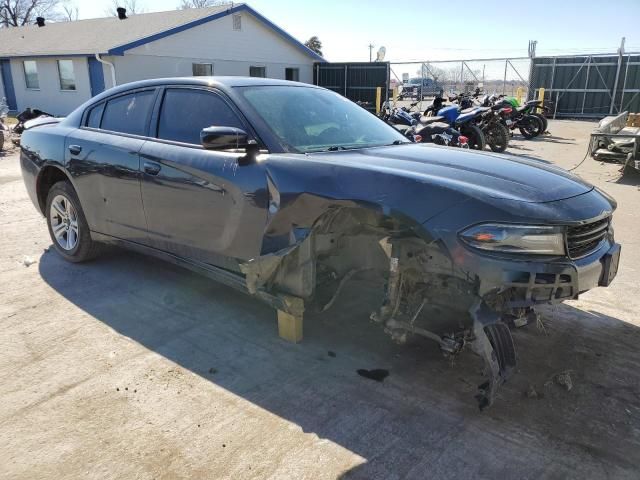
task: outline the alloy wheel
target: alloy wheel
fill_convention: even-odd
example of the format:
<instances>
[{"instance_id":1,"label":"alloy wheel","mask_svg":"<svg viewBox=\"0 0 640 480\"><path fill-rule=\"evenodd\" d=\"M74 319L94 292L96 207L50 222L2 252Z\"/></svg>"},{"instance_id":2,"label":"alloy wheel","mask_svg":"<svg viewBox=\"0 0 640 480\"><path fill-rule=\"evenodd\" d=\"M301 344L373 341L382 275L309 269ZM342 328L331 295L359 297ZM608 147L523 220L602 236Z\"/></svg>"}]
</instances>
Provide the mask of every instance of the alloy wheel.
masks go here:
<instances>
[{"instance_id":1,"label":"alloy wheel","mask_svg":"<svg viewBox=\"0 0 640 480\"><path fill-rule=\"evenodd\" d=\"M50 212L51 229L58 245L66 251L70 251L74 249L78 243L79 238L78 215L71 201L65 195L57 195L51 203Z\"/></svg>"}]
</instances>

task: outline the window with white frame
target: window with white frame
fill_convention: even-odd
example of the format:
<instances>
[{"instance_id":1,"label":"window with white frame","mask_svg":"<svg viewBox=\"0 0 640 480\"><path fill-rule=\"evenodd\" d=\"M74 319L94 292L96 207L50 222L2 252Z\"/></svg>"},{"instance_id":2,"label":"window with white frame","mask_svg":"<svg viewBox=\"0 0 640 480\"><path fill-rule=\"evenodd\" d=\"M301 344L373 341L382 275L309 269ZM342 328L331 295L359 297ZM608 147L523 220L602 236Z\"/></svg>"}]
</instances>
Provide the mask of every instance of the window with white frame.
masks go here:
<instances>
[{"instance_id":1,"label":"window with white frame","mask_svg":"<svg viewBox=\"0 0 640 480\"><path fill-rule=\"evenodd\" d=\"M210 63L192 63L192 70L193 76L213 76L213 65Z\"/></svg>"},{"instance_id":2,"label":"window with white frame","mask_svg":"<svg viewBox=\"0 0 640 480\"><path fill-rule=\"evenodd\" d=\"M242 18L240 14L235 14L232 16L233 20L233 30L240 31L242 28Z\"/></svg>"},{"instance_id":3,"label":"window with white frame","mask_svg":"<svg viewBox=\"0 0 640 480\"><path fill-rule=\"evenodd\" d=\"M27 89L39 89L39 81L37 68L37 64L35 60L27 60L23 62L25 80L25 84Z\"/></svg>"},{"instance_id":4,"label":"window with white frame","mask_svg":"<svg viewBox=\"0 0 640 480\"><path fill-rule=\"evenodd\" d=\"M266 76L266 67L262 66L250 66L250 77L256 77L265 78Z\"/></svg>"},{"instance_id":5,"label":"window with white frame","mask_svg":"<svg viewBox=\"0 0 640 480\"><path fill-rule=\"evenodd\" d=\"M71 91L76 91L76 84L74 68L72 60L57 60L58 67L60 90Z\"/></svg>"}]
</instances>

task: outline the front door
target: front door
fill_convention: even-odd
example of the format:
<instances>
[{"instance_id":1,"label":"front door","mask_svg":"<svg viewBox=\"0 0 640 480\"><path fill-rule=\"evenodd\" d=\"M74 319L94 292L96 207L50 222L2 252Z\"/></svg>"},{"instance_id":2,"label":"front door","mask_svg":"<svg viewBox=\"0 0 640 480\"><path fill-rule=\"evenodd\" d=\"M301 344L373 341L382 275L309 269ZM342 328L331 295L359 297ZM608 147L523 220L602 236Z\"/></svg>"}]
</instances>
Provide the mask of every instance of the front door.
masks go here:
<instances>
[{"instance_id":1,"label":"front door","mask_svg":"<svg viewBox=\"0 0 640 480\"><path fill-rule=\"evenodd\" d=\"M190 87L166 88L157 117L156 139L147 141L141 149L142 196L151 246L180 256L235 270L239 260L246 260L259 255L267 215L266 176L263 166L256 162L239 167L237 159L244 154L204 150L200 144L200 131L207 126L230 126L246 128L227 100L211 90Z\"/></svg>"}]
</instances>

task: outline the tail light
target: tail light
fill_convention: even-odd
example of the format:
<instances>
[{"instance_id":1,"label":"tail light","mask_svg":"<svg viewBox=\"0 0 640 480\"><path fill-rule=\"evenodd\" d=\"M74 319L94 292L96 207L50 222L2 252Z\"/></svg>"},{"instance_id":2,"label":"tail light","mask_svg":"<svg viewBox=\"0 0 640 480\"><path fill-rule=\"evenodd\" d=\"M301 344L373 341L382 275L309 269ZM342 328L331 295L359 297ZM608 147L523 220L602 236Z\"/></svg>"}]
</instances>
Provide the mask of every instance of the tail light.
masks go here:
<instances>
[{"instance_id":1,"label":"tail light","mask_svg":"<svg viewBox=\"0 0 640 480\"><path fill-rule=\"evenodd\" d=\"M414 138L414 142L419 143L422 141L422 136L418 134L417 134L412 138Z\"/></svg>"},{"instance_id":2,"label":"tail light","mask_svg":"<svg viewBox=\"0 0 640 480\"><path fill-rule=\"evenodd\" d=\"M459 142L461 145L468 144L468 137L461 135L459 137Z\"/></svg>"},{"instance_id":3,"label":"tail light","mask_svg":"<svg viewBox=\"0 0 640 480\"><path fill-rule=\"evenodd\" d=\"M511 107L505 107L500 110L500 113L509 114L511 114L513 110Z\"/></svg>"}]
</instances>

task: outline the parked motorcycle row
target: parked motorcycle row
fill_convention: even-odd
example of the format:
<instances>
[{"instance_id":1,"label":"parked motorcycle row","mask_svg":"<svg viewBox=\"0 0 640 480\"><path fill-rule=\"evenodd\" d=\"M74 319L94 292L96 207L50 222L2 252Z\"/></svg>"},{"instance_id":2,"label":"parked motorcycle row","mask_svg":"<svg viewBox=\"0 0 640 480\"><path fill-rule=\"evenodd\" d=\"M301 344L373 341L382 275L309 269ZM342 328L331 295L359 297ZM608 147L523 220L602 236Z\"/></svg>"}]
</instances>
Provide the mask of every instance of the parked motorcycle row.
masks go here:
<instances>
[{"instance_id":1,"label":"parked motorcycle row","mask_svg":"<svg viewBox=\"0 0 640 480\"><path fill-rule=\"evenodd\" d=\"M383 103L380 113L380 117L400 131L406 136L416 142L482 150L488 146L493 152L504 152L514 131L518 130L525 139L531 139L547 131L547 120L545 116L547 109L541 100L527 101L522 107L516 98L502 95L483 95L477 88L474 93L465 93L449 96L447 105L441 91L423 112L415 110L419 102L410 103L410 106L394 107L388 102Z\"/></svg>"}]
</instances>

